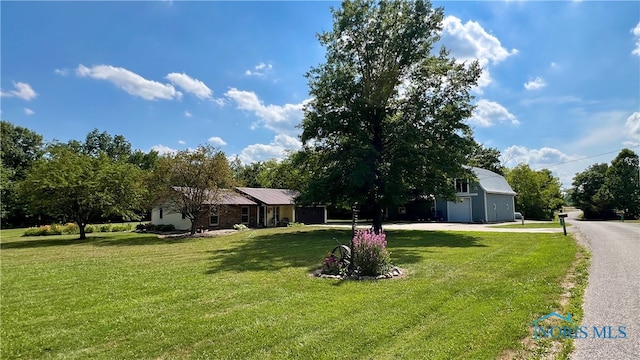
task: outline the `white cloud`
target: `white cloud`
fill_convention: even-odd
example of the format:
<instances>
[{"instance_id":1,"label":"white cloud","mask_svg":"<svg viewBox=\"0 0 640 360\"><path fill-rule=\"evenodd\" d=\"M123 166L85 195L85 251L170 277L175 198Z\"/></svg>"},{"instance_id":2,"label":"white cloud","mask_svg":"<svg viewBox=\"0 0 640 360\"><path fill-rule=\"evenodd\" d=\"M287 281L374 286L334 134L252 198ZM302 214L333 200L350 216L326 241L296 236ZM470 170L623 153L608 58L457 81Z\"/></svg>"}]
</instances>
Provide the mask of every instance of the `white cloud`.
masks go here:
<instances>
[{"instance_id":1,"label":"white cloud","mask_svg":"<svg viewBox=\"0 0 640 360\"><path fill-rule=\"evenodd\" d=\"M519 53L516 49L508 50L503 47L499 39L495 36L487 32L478 22L472 21L467 21L464 25L459 18L449 15L443 21L443 31L441 35L441 42L450 50L452 55L459 61L465 61L478 60L480 65L483 67L483 71L478 82L477 92L482 93L481 89L489 85L492 81L488 68L489 64L495 65L505 60L510 56Z\"/></svg>"},{"instance_id":2,"label":"white cloud","mask_svg":"<svg viewBox=\"0 0 640 360\"><path fill-rule=\"evenodd\" d=\"M287 150L298 150L302 145L300 141L296 138L285 134L278 134L270 144L252 144L243 149L239 157L244 164L247 164L259 161L265 161L271 159L281 159L285 157Z\"/></svg>"},{"instance_id":3,"label":"white cloud","mask_svg":"<svg viewBox=\"0 0 640 360\"><path fill-rule=\"evenodd\" d=\"M178 91L170 84L164 84L151 80L146 79L139 75L121 67L115 67L108 65L99 65L89 68L80 64L76 70L77 75L83 77L90 77L95 79L106 80L110 82L132 95L141 97L147 100L163 99L170 100L176 98L178 99L182 97L182 93Z\"/></svg>"},{"instance_id":4,"label":"white cloud","mask_svg":"<svg viewBox=\"0 0 640 360\"><path fill-rule=\"evenodd\" d=\"M18 82L13 82L14 90L7 92L0 91L0 96L5 97L17 97L27 101L31 100L38 95L31 87L28 83Z\"/></svg>"},{"instance_id":5,"label":"white cloud","mask_svg":"<svg viewBox=\"0 0 640 360\"><path fill-rule=\"evenodd\" d=\"M640 56L640 21L631 31L632 34L636 37L636 41L634 51L633 49L632 54Z\"/></svg>"},{"instance_id":6,"label":"white cloud","mask_svg":"<svg viewBox=\"0 0 640 360\"><path fill-rule=\"evenodd\" d=\"M33 110L28 108L24 108L24 111L26 115L31 115L35 114L35 110L34 112Z\"/></svg>"},{"instance_id":7,"label":"white cloud","mask_svg":"<svg viewBox=\"0 0 640 360\"><path fill-rule=\"evenodd\" d=\"M476 107L471 118L469 120L470 123L481 127L489 127L494 125L498 122L509 122L513 125L519 125L519 122L515 115L511 114L507 109L497 102L482 99L477 102Z\"/></svg>"},{"instance_id":8,"label":"white cloud","mask_svg":"<svg viewBox=\"0 0 640 360\"><path fill-rule=\"evenodd\" d=\"M208 138L208 142L213 144L217 146L224 146L228 144L221 138L216 136Z\"/></svg>"},{"instance_id":9,"label":"white cloud","mask_svg":"<svg viewBox=\"0 0 640 360\"><path fill-rule=\"evenodd\" d=\"M175 149L173 149L165 145L159 144L157 145L153 145L151 148L151 150L157 151L159 155L172 154L176 153L179 151Z\"/></svg>"},{"instance_id":10,"label":"white cloud","mask_svg":"<svg viewBox=\"0 0 640 360\"><path fill-rule=\"evenodd\" d=\"M551 62L550 65L550 67L555 69L558 68L559 65L555 62Z\"/></svg>"},{"instance_id":11,"label":"white cloud","mask_svg":"<svg viewBox=\"0 0 640 360\"><path fill-rule=\"evenodd\" d=\"M192 78L184 73L171 73L166 76L166 79L170 81L175 85L179 87L186 92L191 93L201 99L210 99L212 95L212 91L202 81Z\"/></svg>"},{"instance_id":12,"label":"white cloud","mask_svg":"<svg viewBox=\"0 0 640 360\"><path fill-rule=\"evenodd\" d=\"M232 88L224 94L236 103L238 109L244 110L252 112L261 119L265 127L276 132L292 134L297 132L295 126L299 124L303 116L303 108L308 100L302 102L297 104L286 104L282 106L269 104L265 105L254 92L240 90Z\"/></svg>"},{"instance_id":13,"label":"white cloud","mask_svg":"<svg viewBox=\"0 0 640 360\"><path fill-rule=\"evenodd\" d=\"M67 76L69 73L69 69L63 68L65 69L56 69L55 68L54 73L62 76Z\"/></svg>"},{"instance_id":14,"label":"white cloud","mask_svg":"<svg viewBox=\"0 0 640 360\"><path fill-rule=\"evenodd\" d=\"M581 171L585 164L574 162L580 157L567 155L558 149L546 147L538 149L531 149L521 146L514 145L509 147L502 152L503 165L511 167L521 163L528 164L533 170L540 170L544 168L551 170L554 176L558 177L561 183L564 188L570 188L574 174Z\"/></svg>"},{"instance_id":15,"label":"white cloud","mask_svg":"<svg viewBox=\"0 0 640 360\"><path fill-rule=\"evenodd\" d=\"M187 143L185 141L181 140L180 140L177 142L181 145L185 145Z\"/></svg>"},{"instance_id":16,"label":"white cloud","mask_svg":"<svg viewBox=\"0 0 640 360\"><path fill-rule=\"evenodd\" d=\"M524 85L525 89L530 90L537 90L542 88L546 86L545 82L542 78L538 77L534 78L536 79L531 79L527 82Z\"/></svg>"},{"instance_id":17,"label":"white cloud","mask_svg":"<svg viewBox=\"0 0 640 360\"><path fill-rule=\"evenodd\" d=\"M625 128L630 140L624 142L623 145L631 147L640 145L640 112L635 112L628 117L625 123Z\"/></svg>"},{"instance_id":18,"label":"white cloud","mask_svg":"<svg viewBox=\"0 0 640 360\"><path fill-rule=\"evenodd\" d=\"M251 76L264 77L267 73L271 71L273 67L271 63L267 64L266 64L262 62L255 66L253 70L246 70L244 75Z\"/></svg>"},{"instance_id":19,"label":"white cloud","mask_svg":"<svg viewBox=\"0 0 640 360\"><path fill-rule=\"evenodd\" d=\"M184 117L192 117L192 115L189 111L185 111L184 115L186 116Z\"/></svg>"}]
</instances>

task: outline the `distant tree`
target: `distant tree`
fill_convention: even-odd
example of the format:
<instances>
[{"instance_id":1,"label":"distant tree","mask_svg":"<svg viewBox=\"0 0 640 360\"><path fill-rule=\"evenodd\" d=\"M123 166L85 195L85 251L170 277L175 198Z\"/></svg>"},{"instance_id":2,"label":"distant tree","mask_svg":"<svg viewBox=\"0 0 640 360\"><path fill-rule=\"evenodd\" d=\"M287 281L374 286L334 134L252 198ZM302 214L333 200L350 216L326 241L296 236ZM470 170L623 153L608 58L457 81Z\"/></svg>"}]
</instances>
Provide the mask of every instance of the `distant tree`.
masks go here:
<instances>
[{"instance_id":1,"label":"distant tree","mask_svg":"<svg viewBox=\"0 0 640 360\"><path fill-rule=\"evenodd\" d=\"M341 8L333 11L333 31L321 33L318 38L327 51L325 63L313 68L306 74L313 99L305 109L301 136L307 156L314 159L314 173L301 199L306 202L349 203L357 201L374 214L373 230L380 232L382 225L382 208L400 203L417 194L433 194L454 198L455 194L450 179L471 175L463 166L473 144L471 129L464 122L472 113L470 89L476 84L482 69L477 62L462 64L455 61L443 46L436 56L431 51L440 38L444 13L442 8L433 9L427 1L363 1L343 1Z\"/></svg>"},{"instance_id":2,"label":"distant tree","mask_svg":"<svg viewBox=\"0 0 640 360\"><path fill-rule=\"evenodd\" d=\"M158 162L160 157L158 151L152 150L147 153L140 150L136 150L128 157L127 162L132 164L143 170L153 170L156 166Z\"/></svg>"},{"instance_id":3,"label":"distant tree","mask_svg":"<svg viewBox=\"0 0 640 360\"><path fill-rule=\"evenodd\" d=\"M198 222L209 213L210 206L216 206L221 199L222 189L230 187L233 183L233 175L225 154L220 151L208 146L200 146L196 149L179 151L173 154L166 155L160 159L154 171L154 187L157 191L157 199L167 207L168 211L184 214L191 222L191 234L195 234Z\"/></svg>"},{"instance_id":4,"label":"distant tree","mask_svg":"<svg viewBox=\"0 0 640 360\"><path fill-rule=\"evenodd\" d=\"M636 217L640 216L640 181L639 177L640 173L638 155L628 149L623 149L612 162L610 167L607 170L604 185L604 189L609 195L613 206L617 209L624 212L626 217Z\"/></svg>"},{"instance_id":5,"label":"distant tree","mask_svg":"<svg viewBox=\"0 0 640 360\"><path fill-rule=\"evenodd\" d=\"M55 146L50 152L48 157L37 162L28 172L25 179L18 186L20 196L27 200L33 210L52 216L62 216L71 218L80 228L80 239L86 239L85 227L89 219L96 216L121 216L125 219L136 219L136 210L139 210L144 191L142 186L140 170L133 165L115 161L104 154L94 157L76 152L69 148Z\"/></svg>"},{"instance_id":6,"label":"distant tree","mask_svg":"<svg viewBox=\"0 0 640 360\"><path fill-rule=\"evenodd\" d=\"M583 211L584 218L589 219L607 218L613 216L613 207L609 196L603 188L605 182L607 171L609 167L606 163L592 165L582 172L578 173L574 176L570 193L571 200L574 206L575 206Z\"/></svg>"},{"instance_id":7,"label":"distant tree","mask_svg":"<svg viewBox=\"0 0 640 360\"><path fill-rule=\"evenodd\" d=\"M506 179L516 193L515 204L516 210L522 212L527 218L534 219L548 219L553 218L555 211L560 210L564 202L564 198L561 191L561 185L559 179L553 176L551 172L547 169L535 171L525 164L520 164L514 168L506 170Z\"/></svg>"},{"instance_id":8,"label":"distant tree","mask_svg":"<svg viewBox=\"0 0 640 360\"><path fill-rule=\"evenodd\" d=\"M21 226L26 224L27 219L30 215L27 205L24 200L17 196L16 189L16 185L24 179L26 173L37 160L41 158L44 152L43 137L33 131L23 127L13 125L12 123L5 121L0 121L0 174L1 178L0 187L0 214L3 227L12 226Z\"/></svg>"},{"instance_id":9,"label":"distant tree","mask_svg":"<svg viewBox=\"0 0 640 360\"><path fill-rule=\"evenodd\" d=\"M110 158L116 160L128 160L132 152L130 143L121 135L112 136L105 131L100 133L97 129L93 129L86 137L85 142L82 147L84 153L93 156L97 156L101 154L105 154Z\"/></svg>"},{"instance_id":10,"label":"distant tree","mask_svg":"<svg viewBox=\"0 0 640 360\"><path fill-rule=\"evenodd\" d=\"M258 176L264 164L263 162L256 162L249 164L243 164L241 160L237 157L232 161L231 160L230 165L234 180L238 186L249 187L262 187L258 181Z\"/></svg>"},{"instance_id":11,"label":"distant tree","mask_svg":"<svg viewBox=\"0 0 640 360\"><path fill-rule=\"evenodd\" d=\"M501 175L504 175L504 167L501 162L500 157L501 156L500 151L495 148L486 148L481 144L476 142L472 150L469 154L467 158L467 165L489 170Z\"/></svg>"},{"instance_id":12,"label":"distant tree","mask_svg":"<svg viewBox=\"0 0 640 360\"><path fill-rule=\"evenodd\" d=\"M269 188L288 189L301 191L306 188L309 177L304 169L300 168L297 164L295 157L300 156L298 153L290 153L287 158L279 161L274 159L269 160L263 163L257 177L258 183L260 187Z\"/></svg>"}]
</instances>

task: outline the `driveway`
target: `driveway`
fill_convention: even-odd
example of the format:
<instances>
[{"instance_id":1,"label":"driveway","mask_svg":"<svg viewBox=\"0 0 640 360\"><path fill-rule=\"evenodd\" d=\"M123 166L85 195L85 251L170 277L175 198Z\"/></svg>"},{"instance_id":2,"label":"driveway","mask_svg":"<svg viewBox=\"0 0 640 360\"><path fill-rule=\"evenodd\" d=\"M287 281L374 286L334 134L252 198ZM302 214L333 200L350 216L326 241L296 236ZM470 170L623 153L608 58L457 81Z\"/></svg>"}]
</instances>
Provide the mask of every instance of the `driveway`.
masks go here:
<instances>
[{"instance_id":1,"label":"driveway","mask_svg":"<svg viewBox=\"0 0 640 360\"><path fill-rule=\"evenodd\" d=\"M519 228L515 227L511 228L496 228L497 225L514 225L521 224L521 220L516 222L508 222L496 224L476 224L435 222L423 223L397 223L383 224L383 229L390 230L413 230L436 231L471 231L494 232L522 232L545 233L551 233L562 232L562 228ZM351 224L327 224L322 226L344 228L351 228ZM548 223L546 222L525 220L525 224L536 223ZM371 227L370 225L359 225L357 229L367 229Z\"/></svg>"},{"instance_id":2,"label":"driveway","mask_svg":"<svg viewBox=\"0 0 640 360\"><path fill-rule=\"evenodd\" d=\"M588 286L585 293L583 306L584 314L581 326L586 326L588 337L574 340L575 350L570 358L574 360L591 359L640 359L640 224L614 222L583 222L575 219L578 213L571 213L569 219L573 225L569 229L576 232L580 241L589 249L592 255ZM601 328L611 326L611 335L607 338L594 336L594 326L603 332ZM625 338L619 331L619 326L624 326Z\"/></svg>"}]
</instances>

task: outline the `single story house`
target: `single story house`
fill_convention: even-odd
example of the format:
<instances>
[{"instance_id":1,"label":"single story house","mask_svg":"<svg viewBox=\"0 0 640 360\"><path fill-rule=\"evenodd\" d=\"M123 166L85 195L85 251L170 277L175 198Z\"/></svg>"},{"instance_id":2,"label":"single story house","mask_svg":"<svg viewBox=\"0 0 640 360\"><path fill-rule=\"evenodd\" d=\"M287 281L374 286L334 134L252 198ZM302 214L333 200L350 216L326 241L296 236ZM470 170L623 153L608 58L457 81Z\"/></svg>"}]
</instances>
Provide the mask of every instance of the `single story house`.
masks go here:
<instances>
[{"instance_id":1,"label":"single story house","mask_svg":"<svg viewBox=\"0 0 640 360\"><path fill-rule=\"evenodd\" d=\"M197 228L214 229L227 229L232 228L236 224L243 224L249 227L257 227L258 204L244 196L241 195L230 189L220 189L217 195L207 202L204 203L209 206L209 210L198 220ZM155 225L164 225L173 224L176 229L183 230L191 229L191 220L168 203L164 202L153 207L151 214L151 223Z\"/></svg>"},{"instance_id":2,"label":"single story house","mask_svg":"<svg viewBox=\"0 0 640 360\"><path fill-rule=\"evenodd\" d=\"M509 221L514 221L515 199L516 194L503 176L488 170L475 167L470 167L477 178L477 182L466 179L456 179L452 184L456 189L457 201L448 201L444 199L425 196L410 202L403 206L396 209L388 209L388 219L393 220L402 220L417 221L430 220L469 223L475 222L482 223L489 223Z\"/></svg>"},{"instance_id":3,"label":"single story house","mask_svg":"<svg viewBox=\"0 0 640 360\"><path fill-rule=\"evenodd\" d=\"M295 199L299 193L295 191L286 189L275 189L238 187L234 189L220 189L216 196L212 195L210 200L204 204L209 205L209 210L198 221L197 228L212 229L219 229L232 228L236 224L243 224L251 228L285 226L291 222L298 222L308 224L321 224L327 222L327 212L325 206L313 206L303 207L295 205ZM176 229L183 230L191 229L191 221L167 201L160 203L153 207L151 214L151 223L155 225L164 225L173 224ZM173 189L177 191L182 191L178 188Z\"/></svg>"},{"instance_id":4,"label":"single story house","mask_svg":"<svg viewBox=\"0 0 640 360\"><path fill-rule=\"evenodd\" d=\"M295 199L299 194L297 191L285 189L255 188L240 187L236 187L236 191L254 201L258 204L258 227L266 227L285 226L291 222L297 222L307 224L322 224L327 222L327 213L326 206L308 206L304 207L295 205Z\"/></svg>"}]
</instances>

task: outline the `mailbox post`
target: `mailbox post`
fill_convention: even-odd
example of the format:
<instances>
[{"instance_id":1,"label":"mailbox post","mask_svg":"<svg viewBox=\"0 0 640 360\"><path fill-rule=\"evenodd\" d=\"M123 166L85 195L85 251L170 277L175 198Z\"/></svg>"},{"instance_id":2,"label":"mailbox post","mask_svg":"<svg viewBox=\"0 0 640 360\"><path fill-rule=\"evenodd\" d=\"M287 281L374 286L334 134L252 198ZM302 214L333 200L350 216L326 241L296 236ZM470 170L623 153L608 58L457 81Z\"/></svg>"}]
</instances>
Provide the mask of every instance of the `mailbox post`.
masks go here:
<instances>
[{"instance_id":1,"label":"mailbox post","mask_svg":"<svg viewBox=\"0 0 640 360\"><path fill-rule=\"evenodd\" d=\"M566 230L565 219L568 215L565 213L563 214L562 213L558 214L558 215L560 222L561 226L562 224L564 234L566 237L567 233Z\"/></svg>"}]
</instances>

